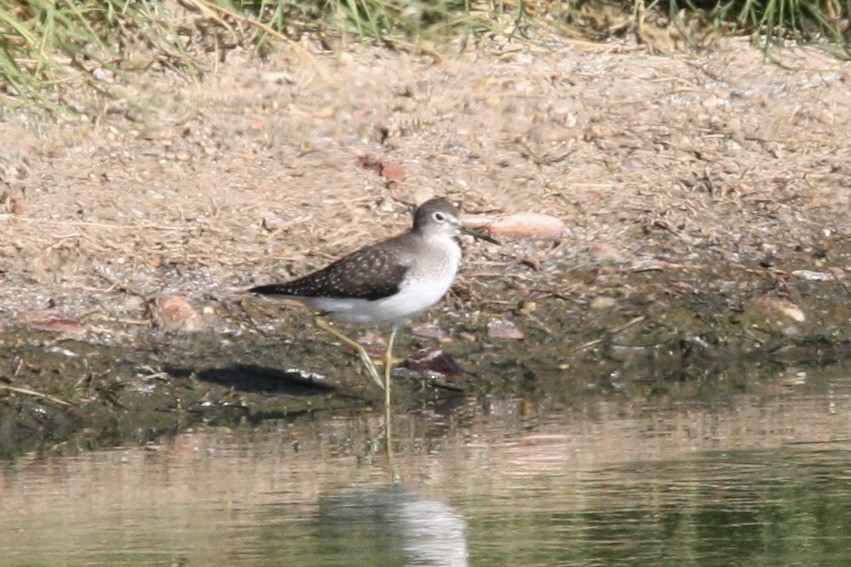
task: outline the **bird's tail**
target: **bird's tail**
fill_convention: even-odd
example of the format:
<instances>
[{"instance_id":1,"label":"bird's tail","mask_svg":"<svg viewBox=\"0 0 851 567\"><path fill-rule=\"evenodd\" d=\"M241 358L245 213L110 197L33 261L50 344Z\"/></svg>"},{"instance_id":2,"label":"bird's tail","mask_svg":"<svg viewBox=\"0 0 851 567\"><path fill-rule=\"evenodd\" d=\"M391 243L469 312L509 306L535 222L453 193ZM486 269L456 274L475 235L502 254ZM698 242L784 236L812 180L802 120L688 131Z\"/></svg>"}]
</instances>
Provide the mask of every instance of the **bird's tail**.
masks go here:
<instances>
[{"instance_id":1,"label":"bird's tail","mask_svg":"<svg viewBox=\"0 0 851 567\"><path fill-rule=\"evenodd\" d=\"M292 291L288 285L284 284L271 284L269 285L258 286L249 289L248 292L263 295L292 295Z\"/></svg>"}]
</instances>

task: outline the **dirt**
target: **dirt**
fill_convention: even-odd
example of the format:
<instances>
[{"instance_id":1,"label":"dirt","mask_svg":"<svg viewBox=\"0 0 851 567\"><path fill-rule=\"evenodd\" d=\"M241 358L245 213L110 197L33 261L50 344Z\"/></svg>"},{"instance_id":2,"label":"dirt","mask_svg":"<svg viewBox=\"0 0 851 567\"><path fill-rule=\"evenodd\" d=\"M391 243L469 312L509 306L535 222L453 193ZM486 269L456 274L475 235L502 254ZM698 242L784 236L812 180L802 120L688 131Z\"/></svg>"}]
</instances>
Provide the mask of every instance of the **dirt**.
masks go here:
<instances>
[{"instance_id":1,"label":"dirt","mask_svg":"<svg viewBox=\"0 0 851 567\"><path fill-rule=\"evenodd\" d=\"M380 392L357 369L357 360L312 329L306 309L248 297L245 288L306 273L366 243L408 228L411 205L445 194L469 213L541 212L566 221L572 236L555 242L502 236L503 247L466 243L465 269L447 300L414 323L433 322L448 335L440 341L407 334L397 344L402 357L421 346L444 348L465 371L423 391L419 377L400 390L400 407L436 403L458 392L507 396L589 386L605 392L641 391L650 375L655 389L741 364L755 368L768 361L784 368L837 363L846 360L851 331L849 276L851 269L851 67L815 49L786 49L770 61L744 40L729 39L708 52L653 54L638 46L567 41L544 45L499 41L455 55L352 44L336 52L291 47L264 60L235 49L197 82L156 68L132 84L102 73L106 97L68 88L64 98L80 112L62 117L6 104L0 134L0 455L38 448L58 450L149 439L202 422L226 423L379 407ZM512 322L526 339L488 337L489 322ZM370 329L362 340L380 349L384 330ZM174 322L156 306L177 300Z\"/></svg>"}]
</instances>

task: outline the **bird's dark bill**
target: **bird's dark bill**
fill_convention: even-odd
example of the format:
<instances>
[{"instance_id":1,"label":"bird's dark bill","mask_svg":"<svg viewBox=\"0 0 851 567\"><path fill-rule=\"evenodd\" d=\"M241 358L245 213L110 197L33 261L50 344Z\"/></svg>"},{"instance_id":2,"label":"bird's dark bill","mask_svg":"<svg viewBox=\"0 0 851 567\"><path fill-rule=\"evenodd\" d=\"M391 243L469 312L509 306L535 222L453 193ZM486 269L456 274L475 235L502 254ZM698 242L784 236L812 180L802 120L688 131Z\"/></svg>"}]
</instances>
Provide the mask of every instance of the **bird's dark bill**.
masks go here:
<instances>
[{"instance_id":1,"label":"bird's dark bill","mask_svg":"<svg viewBox=\"0 0 851 567\"><path fill-rule=\"evenodd\" d=\"M477 239L482 240L498 245L500 245L500 243L489 235L463 227L460 228L461 233L470 236Z\"/></svg>"}]
</instances>

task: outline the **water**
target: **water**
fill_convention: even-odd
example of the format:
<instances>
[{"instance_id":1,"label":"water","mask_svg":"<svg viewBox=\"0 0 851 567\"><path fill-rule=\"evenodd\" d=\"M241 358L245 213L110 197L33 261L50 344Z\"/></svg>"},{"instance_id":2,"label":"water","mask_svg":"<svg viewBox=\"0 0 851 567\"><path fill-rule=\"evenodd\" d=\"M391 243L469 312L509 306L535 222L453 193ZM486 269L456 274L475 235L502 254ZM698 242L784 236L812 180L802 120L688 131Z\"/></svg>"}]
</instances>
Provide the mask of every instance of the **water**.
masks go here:
<instances>
[{"instance_id":1,"label":"water","mask_svg":"<svg viewBox=\"0 0 851 567\"><path fill-rule=\"evenodd\" d=\"M714 400L673 401L669 396L629 401L594 394L572 405L523 399L469 399L443 412L431 407L396 415L392 467L382 446L382 412L340 418L327 417L251 427L197 429L146 448L127 448L65 456L31 456L0 467L0 565L302 565L306 566L503 565L847 565L851 559L851 379L838 377L814 389L771 385L758 391Z\"/></svg>"}]
</instances>

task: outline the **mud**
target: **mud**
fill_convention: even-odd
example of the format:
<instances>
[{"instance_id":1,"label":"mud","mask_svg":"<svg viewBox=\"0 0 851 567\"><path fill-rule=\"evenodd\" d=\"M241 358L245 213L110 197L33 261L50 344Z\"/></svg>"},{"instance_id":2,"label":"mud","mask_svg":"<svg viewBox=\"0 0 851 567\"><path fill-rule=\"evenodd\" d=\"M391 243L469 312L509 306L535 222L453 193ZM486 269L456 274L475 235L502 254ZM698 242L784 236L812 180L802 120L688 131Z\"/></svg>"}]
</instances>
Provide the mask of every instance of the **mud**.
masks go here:
<instances>
[{"instance_id":1,"label":"mud","mask_svg":"<svg viewBox=\"0 0 851 567\"><path fill-rule=\"evenodd\" d=\"M235 50L199 84L156 70L134 85L108 79L109 100L68 89L80 115L59 117L6 105L0 137L0 455L11 456L30 450L70 451L122 443L143 443L199 423L219 424L378 410L381 394L357 369L357 359L311 328L309 313L295 305L279 306L241 293L247 287L305 273L358 246L407 228L410 206L440 193L458 201L469 213L541 212L566 220L573 234L558 243L506 238L503 247L466 243L465 269L446 301L413 323L433 322L447 334L443 340L401 335L396 352L403 357L422 346L446 350L465 372L438 379L404 370L398 372L397 411L443 408L494 398L562 399L570 395L681 396L701 388L757 388L794 385L819 368L842 369L851 341L851 222L851 135L846 127L851 101L849 66L814 50L785 51L779 66L742 41L731 40L711 52L656 55L616 45L497 43L443 58L355 45L337 53L282 51L265 62ZM487 324L497 318L514 322L526 338L510 341L487 336ZM185 300L192 320L166 317L155 307L164 296ZM393 181L361 166L366 155L394 163ZM363 341L381 350L383 329L367 329Z\"/></svg>"}]
</instances>

